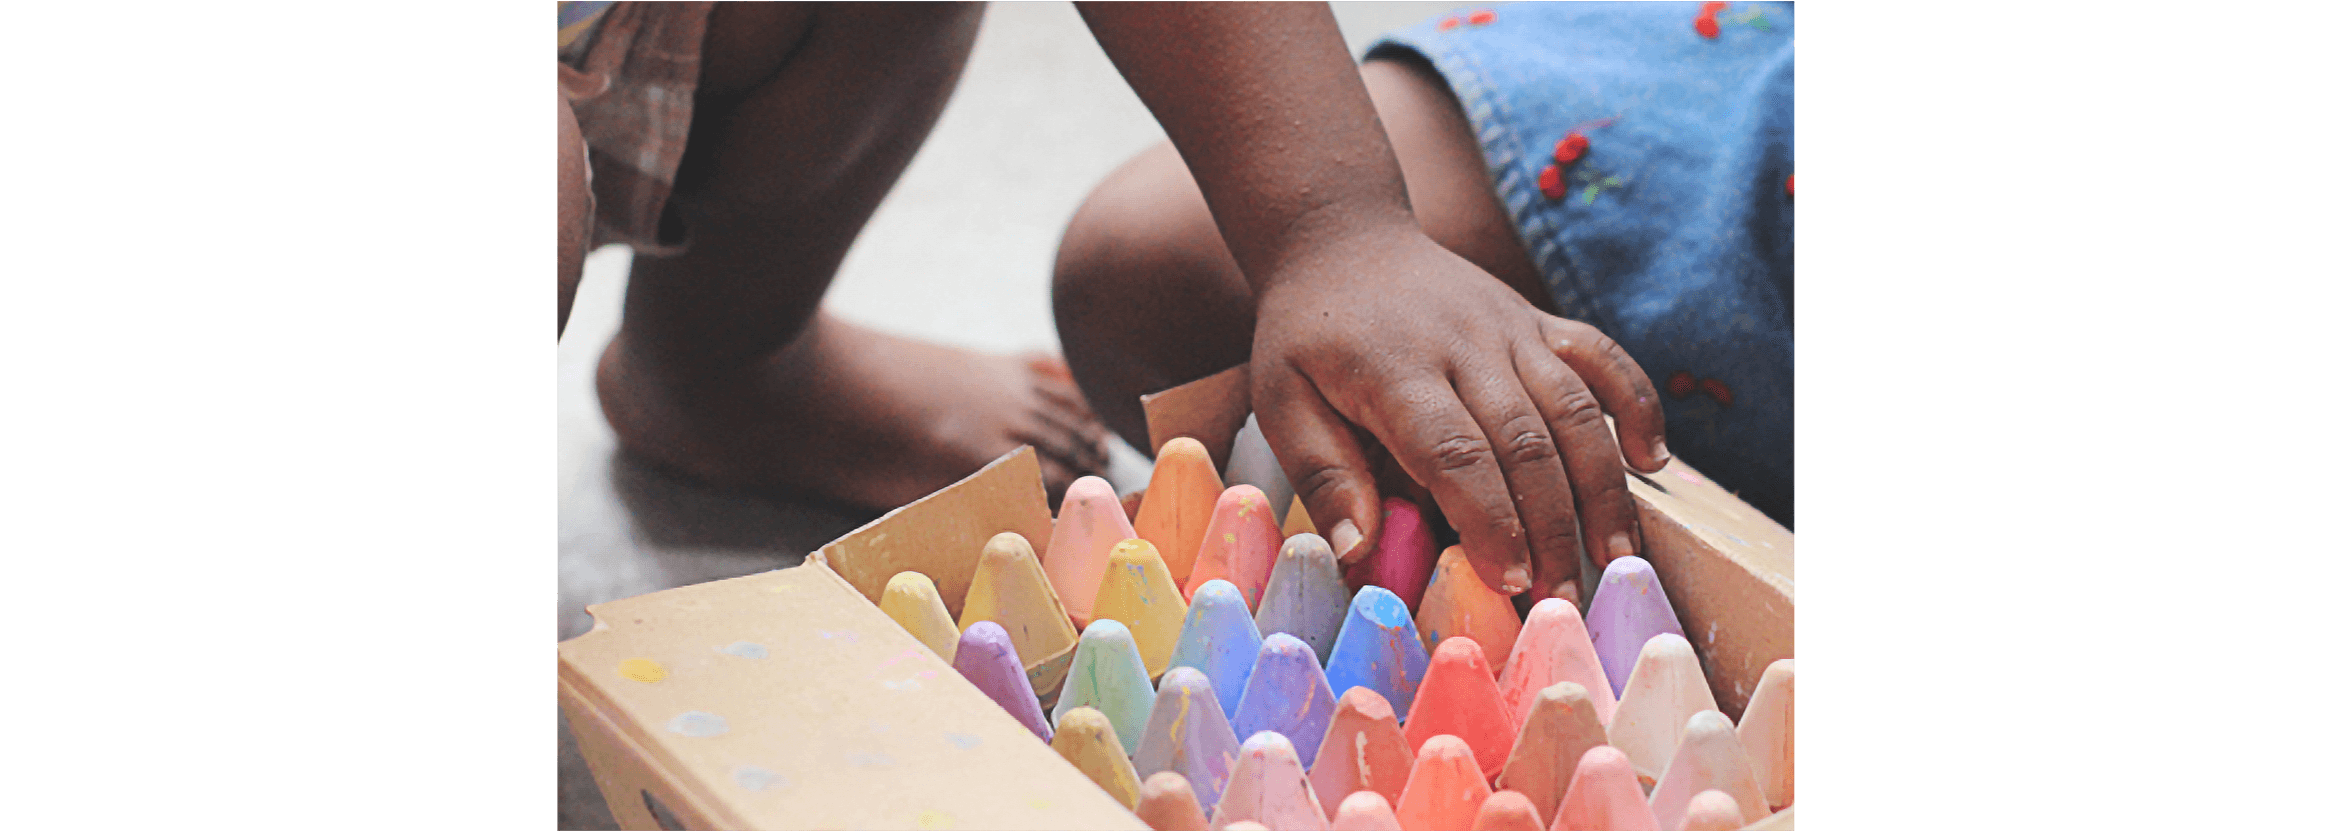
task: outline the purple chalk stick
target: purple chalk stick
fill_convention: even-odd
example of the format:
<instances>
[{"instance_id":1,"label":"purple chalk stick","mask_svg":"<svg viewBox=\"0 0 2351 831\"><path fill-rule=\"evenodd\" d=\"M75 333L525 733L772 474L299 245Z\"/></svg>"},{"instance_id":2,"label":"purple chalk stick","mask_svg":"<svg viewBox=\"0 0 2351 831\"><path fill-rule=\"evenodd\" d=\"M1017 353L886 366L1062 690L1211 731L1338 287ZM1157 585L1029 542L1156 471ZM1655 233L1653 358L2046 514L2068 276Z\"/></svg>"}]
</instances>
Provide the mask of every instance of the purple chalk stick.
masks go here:
<instances>
[{"instance_id":1,"label":"purple chalk stick","mask_svg":"<svg viewBox=\"0 0 2351 831\"><path fill-rule=\"evenodd\" d=\"M1230 721L1237 735L1254 735L1261 731L1273 731L1288 737L1303 767L1311 767L1337 704L1329 684L1310 647L1296 637L1277 632L1265 638L1240 703Z\"/></svg>"},{"instance_id":2,"label":"purple chalk stick","mask_svg":"<svg viewBox=\"0 0 2351 831\"><path fill-rule=\"evenodd\" d=\"M1346 577L1349 585L1355 587L1374 585L1387 589L1403 600L1408 610L1416 612L1433 574L1437 553L1432 529L1424 519L1416 503L1397 497L1388 497L1382 500L1383 521L1378 544L1368 556L1349 567Z\"/></svg>"},{"instance_id":3,"label":"purple chalk stick","mask_svg":"<svg viewBox=\"0 0 2351 831\"><path fill-rule=\"evenodd\" d=\"M1240 752L1240 744L1218 702L1216 692L1208 677L1193 667L1180 666L1169 669L1161 680L1149 722L1133 762L1138 776L1145 778L1164 770L1173 770L1188 779L1204 813L1212 812L1230 777L1232 767Z\"/></svg>"},{"instance_id":4,"label":"purple chalk stick","mask_svg":"<svg viewBox=\"0 0 2351 831\"><path fill-rule=\"evenodd\" d=\"M959 639L953 665L958 672L1042 739L1050 742L1053 732L1043 713L1038 698L1018 657L1007 631L995 621L978 621L964 631Z\"/></svg>"},{"instance_id":5,"label":"purple chalk stick","mask_svg":"<svg viewBox=\"0 0 2351 831\"><path fill-rule=\"evenodd\" d=\"M1643 646L1657 634L1666 633L1687 637L1650 563L1639 556L1625 556L1612 561L1601 577L1585 621L1597 654L1614 692L1621 696Z\"/></svg>"}]
</instances>

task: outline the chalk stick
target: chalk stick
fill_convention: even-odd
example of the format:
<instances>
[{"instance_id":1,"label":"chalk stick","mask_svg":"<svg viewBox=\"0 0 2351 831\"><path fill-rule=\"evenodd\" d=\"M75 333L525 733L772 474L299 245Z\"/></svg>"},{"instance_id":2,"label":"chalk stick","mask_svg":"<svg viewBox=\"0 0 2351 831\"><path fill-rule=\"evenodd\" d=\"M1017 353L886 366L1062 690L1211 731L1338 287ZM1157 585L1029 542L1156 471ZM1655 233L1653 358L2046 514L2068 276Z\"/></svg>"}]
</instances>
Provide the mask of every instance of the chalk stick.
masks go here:
<instances>
[{"instance_id":1,"label":"chalk stick","mask_svg":"<svg viewBox=\"0 0 2351 831\"><path fill-rule=\"evenodd\" d=\"M1346 795L1338 804L1332 822L1332 831L1402 831L1401 827L1389 799L1378 793L1367 791L1360 791Z\"/></svg>"},{"instance_id":2,"label":"chalk stick","mask_svg":"<svg viewBox=\"0 0 2351 831\"><path fill-rule=\"evenodd\" d=\"M1481 646L1467 637L1452 637L1440 643L1431 658L1426 675L1402 728L1408 743L1420 744L1441 733L1456 736L1471 748L1484 776L1490 779L1500 773L1507 760L1516 732L1505 711Z\"/></svg>"},{"instance_id":3,"label":"chalk stick","mask_svg":"<svg viewBox=\"0 0 2351 831\"><path fill-rule=\"evenodd\" d=\"M1554 817L1573 776L1575 762L1592 747L1606 744L1606 730L1596 713L1588 689L1574 682L1562 681L1538 692L1528 719L1517 736L1497 784L1524 793L1544 818Z\"/></svg>"},{"instance_id":4,"label":"chalk stick","mask_svg":"<svg viewBox=\"0 0 2351 831\"><path fill-rule=\"evenodd\" d=\"M983 620L996 622L1008 632L1023 666L1030 666L1068 651L1078 641L1078 632L1051 585L1029 542L1017 532L996 533L984 546L966 597L960 626L967 630L974 624Z\"/></svg>"},{"instance_id":5,"label":"chalk stick","mask_svg":"<svg viewBox=\"0 0 2351 831\"><path fill-rule=\"evenodd\" d=\"M1319 661L1327 661L1345 616L1351 593L1344 582L1329 544L1320 536L1309 533L1290 536L1282 545L1254 617L1260 633L1284 632L1299 638L1313 649Z\"/></svg>"},{"instance_id":6,"label":"chalk stick","mask_svg":"<svg viewBox=\"0 0 2351 831\"><path fill-rule=\"evenodd\" d=\"M1269 827L1261 823L1242 819L1224 827L1221 831L1272 831Z\"/></svg>"},{"instance_id":7,"label":"chalk stick","mask_svg":"<svg viewBox=\"0 0 2351 831\"><path fill-rule=\"evenodd\" d=\"M1174 667L1162 678L1149 721L1134 759L1139 774L1148 776L1165 771L1177 772L1194 784L1200 812L1212 810L1230 777L1233 761L1239 754L1239 741L1217 702L1214 689L1204 674L1190 667Z\"/></svg>"},{"instance_id":8,"label":"chalk stick","mask_svg":"<svg viewBox=\"0 0 2351 831\"><path fill-rule=\"evenodd\" d=\"M1327 679L1334 689L1344 690L1356 686L1364 686L1385 697L1398 714L1409 712L1430 660L1405 603L1393 592L1378 586L1364 586L1355 593L1326 666Z\"/></svg>"},{"instance_id":9,"label":"chalk stick","mask_svg":"<svg viewBox=\"0 0 2351 831\"><path fill-rule=\"evenodd\" d=\"M1746 825L1735 799L1719 790L1706 790L1692 797L1687 806L1684 820L1679 827L1682 831L1735 831Z\"/></svg>"},{"instance_id":10,"label":"chalk stick","mask_svg":"<svg viewBox=\"0 0 2351 831\"><path fill-rule=\"evenodd\" d=\"M1271 505L1256 487L1243 484L1229 487L1221 494L1213 508L1188 585L1194 591L1210 579L1224 579L1234 584L1253 611L1258 607L1283 540Z\"/></svg>"},{"instance_id":11,"label":"chalk stick","mask_svg":"<svg viewBox=\"0 0 2351 831\"><path fill-rule=\"evenodd\" d=\"M1081 707L1095 708L1114 725L1126 753L1130 755L1138 748L1155 695L1131 635L1124 625L1114 620L1097 620L1082 633L1054 712L1056 724L1071 710Z\"/></svg>"},{"instance_id":12,"label":"chalk stick","mask_svg":"<svg viewBox=\"0 0 2351 831\"><path fill-rule=\"evenodd\" d=\"M1514 790L1496 790L1481 805L1471 825L1471 831L1545 831L1545 822L1527 796Z\"/></svg>"},{"instance_id":13,"label":"chalk stick","mask_svg":"<svg viewBox=\"0 0 2351 831\"><path fill-rule=\"evenodd\" d=\"M1421 747L1406 785L1395 807L1399 824L1406 829L1465 829L1473 825L1479 809L1492 792L1471 748L1459 738L1448 734L1430 737Z\"/></svg>"},{"instance_id":14,"label":"chalk stick","mask_svg":"<svg viewBox=\"0 0 2351 831\"><path fill-rule=\"evenodd\" d=\"M1737 733L1763 790L1767 805L1775 812L1791 804L1794 796L1793 688L1795 671L1795 659L1777 659L1765 669L1737 726Z\"/></svg>"},{"instance_id":15,"label":"chalk stick","mask_svg":"<svg viewBox=\"0 0 2351 831\"><path fill-rule=\"evenodd\" d=\"M952 663L960 631L947 609L930 577L916 571L901 571L888 581L878 607L943 660Z\"/></svg>"},{"instance_id":16,"label":"chalk stick","mask_svg":"<svg viewBox=\"0 0 2351 831\"><path fill-rule=\"evenodd\" d=\"M1140 783L1111 723L1104 714L1090 707L1076 707L1062 714L1058 719L1052 746L1057 753L1131 811L1136 807L1140 794Z\"/></svg>"},{"instance_id":17,"label":"chalk stick","mask_svg":"<svg viewBox=\"0 0 2351 831\"><path fill-rule=\"evenodd\" d=\"M1286 538L1305 533L1319 533L1301 498L1293 496L1282 525L1282 534Z\"/></svg>"},{"instance_id":18,"label":"chalk stick","mask_svg":"<svg viewBox=\"0 0 2351 831\"><path fill-rule=\"evenodd\" d=\"M1270 506L1285 507L1296 498L1294 490L1257 421L1256 415L1251 413L1235 436L1223 479L1229 484L1248 484L1258 488L1266 497ZM1281 516L1274 517L1278 523Z\"/></svg>"},{"instance_id":19,"label":"chalk stick","mask_svg":"<svg viewBox=\"0 0 2351 831\"><path fill-rule=\"evenodd\" d=\"M1039 700L1020 662L1010 637L1002 626L992 621L977 621L961 635L953 665L958 672L1043 740L1051 741L1052 731L1039 705Z\"/></svg>"},{"instance_id":20,"label":"chalk stick","mask_svg":"<svg viewBox=\"0 0 2351 831\"><path fill-rule=\"evenodd\" d=\"M1227 714L1237 712L1250 672L1255 663L1262 639L1238 590L1226 581L1212 579L1193 593L1170 665L1194 667L1206 675L1216 690L1219 703Z\"/></svg>"},{"instance_id":21,"label":"chalk stick","mask_svg":"<svg viewBox=\"0 0 2351 831\"><path fill-rule=\"evenodd\" d=\"M1643 646L1608 728L1609 743L1623 751L1645 786L1654 784L1679 744L1683 727L1696 712L1719 711L1691 645L1680 635L1666 633L1657 635Z\"/></svg>"},{"instance_id":22,"label":"chalk stick","mask_svg":"<svg viewBox=\"0 0 2351 831\"><path fill-rule=\"evenodd\" d=\"M1433 573L1436 555L1433 530L1424 519L1416 503L1397 497L1388 497L1382 500L1382 527L1376 545L1370 553L1347 568L1346 577L1351 586L1376 585L1395 593L1409 609L1417 610Z\"/></svg>"},{"instance_id":23,"label":"chalk stick","mask_svg":"<svg viewBox=\"0 0 2351 831\"><path fill-rule=\"evenodd\" d=\"M1115 544L1098 584L1094 612L1097 619L1117 620L1128 627L1150 676L1156 678L1167 670L1180 635L1187 609L1185 600L1151 542L1131 538Z\"/></svg>"},{"instance_id":24,"label":"chalk stick","mask_svg":"<svg viewBox=\"0 0 2351 831\"><path fill-rule=\"evenodd\" d=\"M1613 715L1617 699L1582 621L1571 602L1558 598L1545 598L1534 605L1503 667L1500 682L1505 708L1522 728L1539 692L1558 682L1573 682L1584 688L1600 723L1604 726ZM1572 764L1572 757L1562 764Z\"/></svg>"},{"instance_id":25,"label":"chalk stick","mask_svg":"<svg viewBox=\"0 0 2351 831\"><path fill-rule=\"evenodd\" d=\"M1472 569L1461 546L1455 545L1445 549L1438 559L1433 576L1416 613L1416 622L1424 644L1433 650L1436 644L1453 637L1468 637L1483 647L1488 666L1500 670L1508 658L1522 626L1510 598L1486 586Z\"/></svg>"},{"instance_id":26,"label":"chalk stick","mask_svg":"<svg viewBox=\"0 0 2351 831\"><path fill-rule=\"evenodd\" d=\"M1277 731L1289 740L1302 765L1311 767L1335 709L1335 700L1311 649L1291 635L1276 633L1265 639L1232 722L1236 735L1251 735L1263 731Z\"/></svg>"},{"instance_id":27,"label":"chalk stick","mask_svg":"<svg viewBox=\"0 0 2351 831\"><path fill-rule=\"evenodd\" d=\"M1602 574L1585 618L1596 652L1618 698L1622 698L1631 671L1645 643L1660 633L1687 637L1649 562L1637 556L1627 556L1613 560Z\"/></svg>"},{"instance_id":28,"label":"chalk stick","mask_svg":"<svg viewBox=\"0 0 2351 831\"><path fill-rule=\"evenodd\" d=\"M1110 484L1098 476L1083 476L1069 486L1055 520L1053 533L1042 561L1053 586L1076 625L1082 626L1094 620L1093 604L1114 545L1137 536Z\"/></svg>"},{"instance_id":29,"label":"chalk stick","mask_svg":"<svg viewBox=\"0 0 2351 831\"><path fill-rule=\"evenodd\" d=\"M1589 749L1578 762L1575 774L1550 831L1660 831L1637 777L1624 753L1607 744Z\"/></svg>"},{"instance_id":30,"label":"chalk stick","mask_svg":"<svg viewBox=\"0 0 2351 831\"><path fill-rule=\"evenodd\" d=\"M1329 828L1329 822L1312 793L1299 758L1291 742L1281 734L1270 730L1253 733L1242 745L1240 757L1232 776L1210 819L1210 827L1225 828L1236 822L1251 821L1273 828L1318 831Z\"/></svg>"},{"instance_id":31,"label":"chalk stick","mask_svg":"<svg viewBox=\"0 0 2351 831\"><path fill-rule=\"evenodd\" d=\"M1172 577L1192 594L1190 578L1196 562L1198 550L1215 503L1225 488L1203 444L1191 437L1177 437L1164 444L1157 454L1149 483L1134 519L1135 535L1153 543L1167 564Z\"/></svg>"},{"instance_id":32,"label":"chalk stick","mask_svg":"<svg viewBox=\"0 0 2351 831\"><path fill-rule=\"evenodd\" d=\"M1389 700L1367 688L1354 686L1338 697L1332 718L1320 746L1332 751L1320 753L1309 771L1309 778L1325 812L1332 815L1336 824L1345 799L1353 793L1368 792L1384 797L1382 805L1392 818L1391 801L1400 797L1415 758L1414 750L1405 738Z\"/></svg>"},{"instance_id":33,"label":"chalk stick","mask_svg":"<svg viewBox=\"0 0 2351 831\"><path fill-rule=\"evenodd\" d=\"M1678 747L1653 789L1649 803L1660 828L1680 828L1692 798L1704 790L1720 790L1735 800L1742 818L1749 822L1760 820L1770 813L1760 787L1729 717L1709 709L1689 716Z\"/></svg>"},{"instance_id":34,"label":"chalk stick","mask_svg":"<svg viewBox=\"0 0 2351 831\"><path fill-rule=\"evenodd\" d=\"M1155 831L1207 831L1208 821L1201 803L1186 777L1173 771L1159 771L1143 778L1135 814Z\"/></svg>"}]
</instances>

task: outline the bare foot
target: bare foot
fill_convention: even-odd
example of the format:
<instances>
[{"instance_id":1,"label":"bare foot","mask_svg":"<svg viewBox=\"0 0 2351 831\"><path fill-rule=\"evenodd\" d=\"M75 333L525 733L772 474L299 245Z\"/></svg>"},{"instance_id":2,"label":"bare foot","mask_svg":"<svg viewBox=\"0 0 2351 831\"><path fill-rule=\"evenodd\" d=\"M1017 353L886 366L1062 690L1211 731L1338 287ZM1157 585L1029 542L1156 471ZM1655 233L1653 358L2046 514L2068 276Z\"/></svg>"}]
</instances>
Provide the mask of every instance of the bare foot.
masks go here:
<instances>
[{"instance_id":1,"label":"bare foot","mask_svg":"<svg viewBox=\"0 0 2351 831\"><path fill-rule=\"evenodd\" d=\"M618 335L602 356L597 381L603 408L623 447L702 481L730 487L771 487L879 510L901 506L949 484L1024 443L1037 447L1048 492L1056 501L1073 479L1106 470L1105 430L1086 405L1060 359L1047 355L1011 356L983 354L877 332L819 312L799 340L749 370L689 377L667 370Z\"/></svg>"}]
</instances>

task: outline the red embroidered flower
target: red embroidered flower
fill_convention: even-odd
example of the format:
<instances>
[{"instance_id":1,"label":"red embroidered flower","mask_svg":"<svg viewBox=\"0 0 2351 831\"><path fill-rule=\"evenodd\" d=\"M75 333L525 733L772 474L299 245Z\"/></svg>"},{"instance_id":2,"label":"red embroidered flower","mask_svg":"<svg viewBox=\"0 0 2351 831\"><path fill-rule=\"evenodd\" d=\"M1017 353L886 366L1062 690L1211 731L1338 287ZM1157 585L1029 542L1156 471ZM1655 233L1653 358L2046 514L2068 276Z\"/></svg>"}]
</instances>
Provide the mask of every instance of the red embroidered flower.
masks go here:
<instances>
[{"instance_id":1,"label":"red embroidered flower","mask_svg":"<svg viewBox=\"0 0 2351 831\"><path fill-rule=\"evenodd\" d=\"M1589 145L1588 139L1579 131L1571 131L1556 145L1554 156L1556 162L1562 166L1571 164L1581 157Z\"/></svg>"},{"instance_id":2,"label":"red embroidered flower","mask_svg":"<svg viewBox=\"0 0 2351 831\"><path fill-rule=\"evenodd\" d=\"M1711 16L1716 13L1727 9L1727 2L1704 2L1701 6L1699 14Z\"/></svg>"},{"instance_id":3,"label":"red embroidered flower","mask_svg":"<svg viewBox=\"0 0 2351 831\"><path fill-rule=\"evenodd\" d=\"M1712 40L1718 36L1720 29L1719 24L1711 13L1706 13L1698 16L1694 21L1695 29L1700 36Z\"/></svg>"},{"instance_id":4,"label":"red embroidered flower","mask_svg":"<svg viewBox=\"0 0 2351 831\"><path fill-rule=\"evenodd\" d=\"M1545 167L1538 176L1538 186L1540 191L1547 199L1555 201L1562 199L1566 195L1567 189L1559 166L1555 164Z\"/></svg>"},{"instance_id":5,"label":"red embroidered flower","mask_svg":"<svg viewBox=\"0 0 2351 831\"><path fill-rule=\"evenodd\" d=\"M1475 26L1483 26L1493 23L1497 17L1496 13L1491 10L1479 10L1470 14L1467 19L1469 24Z\"/></svg>"},{"instance_id":6,"label":"red embroidered flower","mask_svg":"<svg viewBox=\"0 0 2351 831\"><path fill-rule=\"evenodd\" d=\"M1793 176L1791 172L1787 178L1785 187L1787 195L1792 198L1793 194Z\"/></svg>"},{"instance_id":7,"label":"red embroidered flower","mask_svg":"<svg viewBox=\"0 0 2351 831\"><path fill-rule=\"evenodd\" d=\"M1459 26L1462 21L1458 16L1448 16L1439 22L1435 27L1437 31L1442 32L1448 31Z\"/></svg>"},{"instance_id":8,"label":"red embroidered flower","mask_svg":"<svg viewBox=\"0 0 2351 831\"><path fill-rule=\"evenodd\" d=\"M1694 392L1698 382L1691 373L1685 370L1673 373L1668 380L1668 393L1676 398L1683 398Z\"/></svg>"},{"instance_id":9,"label":"red embroidered flower","mask_svg":"<svg viewBox=\"0 0 2351 831\"><path fill-rule=\"evenodd\" d=\"M1701 389L1711 398L1725 408L1732 406L1733 400L1732 393L1725 383L1715 378L1706 378L1699 382Z\"/></svg>"}]
</instances>

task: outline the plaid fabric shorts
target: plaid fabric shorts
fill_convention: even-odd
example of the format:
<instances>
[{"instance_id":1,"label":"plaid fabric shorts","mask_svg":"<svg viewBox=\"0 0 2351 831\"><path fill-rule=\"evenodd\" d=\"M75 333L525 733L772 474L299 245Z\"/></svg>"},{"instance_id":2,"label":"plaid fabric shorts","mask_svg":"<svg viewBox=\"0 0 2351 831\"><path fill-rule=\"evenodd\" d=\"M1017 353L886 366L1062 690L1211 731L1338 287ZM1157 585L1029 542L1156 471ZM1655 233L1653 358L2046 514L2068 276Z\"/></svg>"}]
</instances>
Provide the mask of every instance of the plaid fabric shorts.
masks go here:
<instances>
[{"instance_id":1,"label":"plaid fabric shorts","mask_svg":"<svg viewBox=\"0 0 2351 831\"><path fill-rule=\"evenodd\" d=\"M568 92L587 151L594 216L592 246L623 242L645 253L674 254L685 246L684 229L667 206L690 130L706 25L712 2L651 3L619 2L607 9L590 30L559 53L563 86Z\"/></svg>"}]
</instances>

